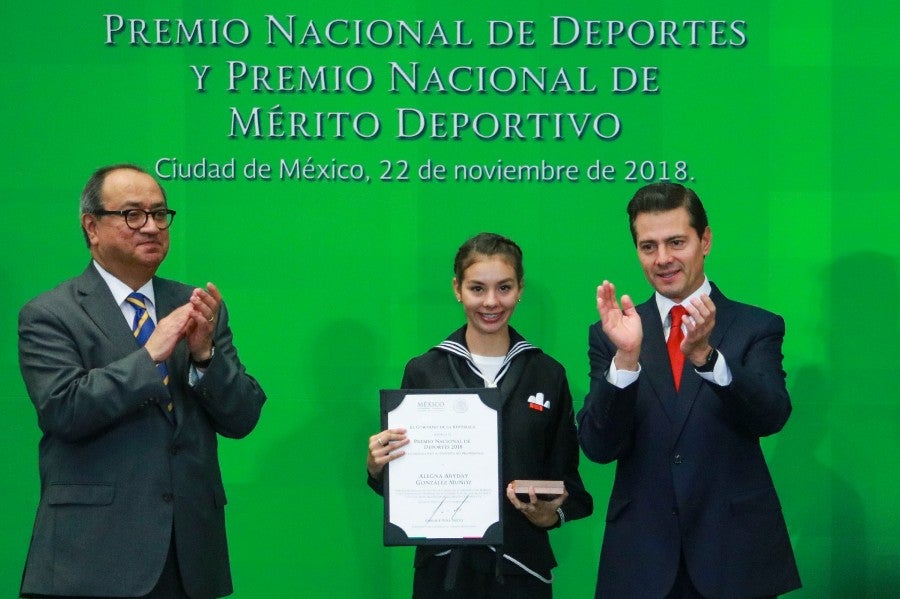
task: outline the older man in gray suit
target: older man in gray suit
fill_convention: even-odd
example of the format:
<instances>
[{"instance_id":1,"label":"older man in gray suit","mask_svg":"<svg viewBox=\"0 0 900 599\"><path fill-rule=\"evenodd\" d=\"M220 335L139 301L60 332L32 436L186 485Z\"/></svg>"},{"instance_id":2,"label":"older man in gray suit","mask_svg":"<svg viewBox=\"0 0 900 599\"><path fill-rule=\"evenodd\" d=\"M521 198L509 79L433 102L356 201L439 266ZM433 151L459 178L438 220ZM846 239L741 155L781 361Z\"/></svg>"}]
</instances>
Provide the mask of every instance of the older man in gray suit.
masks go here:
<instances>
[{"instance_id":1,"label":"older man in gray suit","mask_svg":"<svg viewBox=\"0 0 900 599\"><path fill-rule=\"evenodd\" d=\"M232 593L224 520L225 497L217 454L217 434L238 439L248 434L257 423L266 396L238 359L221 294L211 283L204 290L154 276L169 250L169 228L175 213L168 208L164 191L148 173L130 164L99 169L88 182L81 198L81 223L92 258L84 273L27 303L19 315L19 361L26 387L36 409L42 436L39 446L40 500L21 587L22 597L137 597L206 599Z\"/></svg>"}]
</instances>

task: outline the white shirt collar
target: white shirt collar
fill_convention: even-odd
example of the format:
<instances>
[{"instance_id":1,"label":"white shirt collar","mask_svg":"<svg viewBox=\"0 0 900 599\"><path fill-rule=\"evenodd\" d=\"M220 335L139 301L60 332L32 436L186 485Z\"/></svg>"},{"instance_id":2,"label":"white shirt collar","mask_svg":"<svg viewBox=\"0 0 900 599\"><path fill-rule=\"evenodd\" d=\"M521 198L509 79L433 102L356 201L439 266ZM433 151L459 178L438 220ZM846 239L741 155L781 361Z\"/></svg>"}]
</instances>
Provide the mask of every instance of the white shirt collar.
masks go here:
<instances>
[{"instance_id":1,"label":"white shirt collar","mask_svg":"<svg viewBox=\"0 0 900 599\"><path fill-rule=\"evenodd\" d=\"M661 319L665 326L669 326L668 320L670 310L678 303L656 292L655 295L657 307L659 311ZM711 291L711 284L705 275L703 282L699 288L681 302L680 305L687 306L693 298L698 297L702 294L710 295Z\"/></svg>"},{"instance_id":2,"label":"white shirt collar","mask_svg":"<svg viewBox=\"0 0 900 599\"><path fill-rule=\"evenodd\" d=\"M92 260L93 264L113 295L116 302L120 307L124 305L126 299L133 291L130 287L103 268L96 260ZM151 309L152 307L155 313L155 296L152 279L137 290L137 292L142 294L149 300Z\"/></svg>"}]
</instances>

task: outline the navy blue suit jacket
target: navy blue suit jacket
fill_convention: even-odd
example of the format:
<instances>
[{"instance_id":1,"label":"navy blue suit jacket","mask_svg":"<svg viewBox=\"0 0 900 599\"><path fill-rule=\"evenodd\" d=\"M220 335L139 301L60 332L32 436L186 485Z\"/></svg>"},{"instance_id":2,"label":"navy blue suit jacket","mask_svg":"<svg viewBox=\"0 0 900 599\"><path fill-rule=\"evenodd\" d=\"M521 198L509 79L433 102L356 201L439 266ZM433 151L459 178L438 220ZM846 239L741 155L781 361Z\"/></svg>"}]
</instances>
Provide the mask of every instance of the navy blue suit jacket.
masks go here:
<instances>
[{"instance_id":1,"label":"navy blue suit jacket","mask_svg":"<svg viewBox=\"0 0 900 599\"><path fill-rule=\"evenodd\" d=\"M200 382L189 386L189 352L183 339L166 362L170 380L167 387L146 350L138 345L110 290L92 264L83 274L30 301L19 315L19 362L27 390L36 410L42 436L39 447L40 499L21 587L21 594L80 596L143 596L152 589L161 573L173 533L184 587L193 599L220 597L232 591L224 521L225 496L217 454L217 435L240 438L254 429L266 396L255 380L247 374L235 350L224 304L220 309L214 337L215 355ZM170 280L154 278L158 319L187 302L193 288ZM169 419L163 410L170 397L174 400L176 420Z\"/></svg>"},{"instance_id":2,"label":"navy blue suit jacket","mask_svg":"<svg viewBox=\"0 0 900 599\"><path fill-rule=\"evenodd\" d=\"M723 354L734 378L727 388L704 381L686 361L679 393L675 389L666 349L663 328L654 297L637 307L644 333L640 361L642 370L636 382L621 390L608 382L606 376L616 349L596 322L589 330L590 390L577 418L579 441L588 459L603 463L617 461L615 479L609 503L597 583L597 597L620 598L663 597L672 587L682 553L693 584L704 596L738 598L780 594L801 586L778 498L758 440L781 429L789 417L791 406L782 365L783 318L761 309L726 299L714 285L710 296L716 306L716 323L709 342Z\"/></svg>"}]
</instances>

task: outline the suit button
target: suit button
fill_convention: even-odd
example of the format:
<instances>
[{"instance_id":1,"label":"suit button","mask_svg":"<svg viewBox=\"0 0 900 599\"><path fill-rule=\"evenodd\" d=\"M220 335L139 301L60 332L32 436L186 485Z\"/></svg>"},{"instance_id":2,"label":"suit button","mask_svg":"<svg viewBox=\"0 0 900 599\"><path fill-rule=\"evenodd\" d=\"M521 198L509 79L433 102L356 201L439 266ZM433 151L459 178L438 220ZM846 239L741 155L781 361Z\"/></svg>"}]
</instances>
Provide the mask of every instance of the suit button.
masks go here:
<instances>
[{"instance_id":1,"label":"suit button","mask_svg":"<svg viewBox=\"0 0 900 599\"><path fill-rule=\"evenodd\" d=\"M174 497L172 493L171 493L165 492L167 493L163 493L162 497L163 501L167 503L171 503L173 501Z\"/></svg>"},{"instance_id":2,"label":"suit button","mask_svg":"<svg viewBox=\"0 0 900 599\"><path fill-rule=\"evenodd\" d=\"M179 452L180 448L176 445L172 445L169 450L171 455L177 455Z\"/></svg>"},{"instance_id":3,"label":"suit button","mask_svg":"<svg viewBox=\"0 0 900 599\"><path fill-rule=\"evenodd\" d=\"M673 459L673 463L677 465L682 464L684 460L681 454L676 454Z\"/></svg>"}]
</instances>

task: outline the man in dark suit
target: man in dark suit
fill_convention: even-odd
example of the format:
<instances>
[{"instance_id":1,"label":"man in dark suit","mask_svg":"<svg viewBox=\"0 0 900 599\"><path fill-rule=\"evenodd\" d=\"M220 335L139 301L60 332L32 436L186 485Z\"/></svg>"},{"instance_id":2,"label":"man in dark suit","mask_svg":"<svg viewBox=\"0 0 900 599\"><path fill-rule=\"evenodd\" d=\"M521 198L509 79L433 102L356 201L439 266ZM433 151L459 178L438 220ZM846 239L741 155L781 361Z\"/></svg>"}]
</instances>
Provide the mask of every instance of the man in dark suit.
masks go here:
<instances>
[{"instance_id":1,"label":"man in dark suit","mask_svg":"<svg viewBox=\"0 0 900 599\"><path fill-rule=\"evenodd\" d=\"M81 198L81 224L93 260L82 274L27 303L19 315L19 357L22 374L43 434L39 445L40 499L21 587L22 597L136 597L205 599L232 593L224 520L225 497L217 455L217 435L235 438L246 436L256 425L266 396L238 359L221 294L212 283L201 290L154 276L169 249L169 227L174 216L162 189L150 175L131 164L102 168L89 179Z\"/></svg>"},{"instance_id":2,"label":"man in dark suit","mask_svg":"<svg viewBox=\"0 0 900 599\"><path fill-rule=\"evenodd\" d=\"M783 319L772 313L727 299L706 277L703 265L713 238L703 206L694 192L678 184L658 183L640 188L627 206L631 231L645 276L657 293L639 307L625 294L618 302L614 286L606 280L597 290L597 304L601 320L589 332L590 390L577 418L580 445L588 458L602 463L617 462L600 559L596 596L615 599L665 597L746 598L771 597L801 586L780 505L758 439L780 431L792 411L782 366Z\"/></svg>"}]
</instances>

